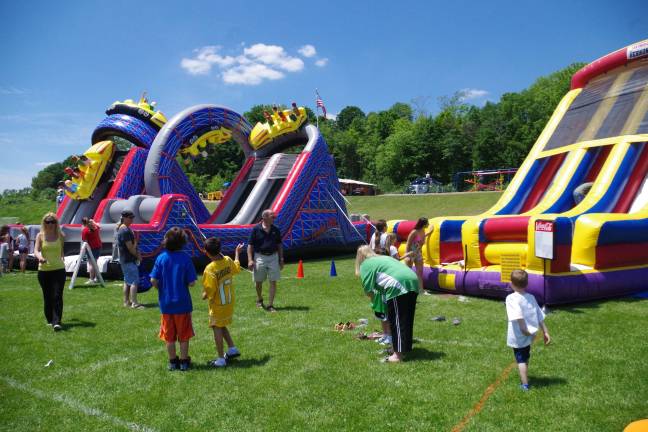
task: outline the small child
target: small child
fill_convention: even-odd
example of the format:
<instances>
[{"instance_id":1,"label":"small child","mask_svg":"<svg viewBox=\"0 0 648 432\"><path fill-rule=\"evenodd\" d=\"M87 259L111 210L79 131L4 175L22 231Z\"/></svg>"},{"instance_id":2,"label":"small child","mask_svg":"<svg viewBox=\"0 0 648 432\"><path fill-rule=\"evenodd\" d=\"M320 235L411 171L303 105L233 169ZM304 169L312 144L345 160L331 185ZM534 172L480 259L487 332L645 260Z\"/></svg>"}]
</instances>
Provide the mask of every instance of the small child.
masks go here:
<instances>
[{"instance_id":1,"label":"small child","mask_svg":"<svg viewBox=\"0 0 648 432\"><path fill-rule=\"evenodd\" d=\"M165 234L164 241L165 250L157 258L150 276L152 285L158 290L158 298L161 312L160 339L166 342L169 361L168 369L172 371L177 370L186 371L190 368L191 360L188 354L189 350L189 341L194 335L191 316L192 304L189 287L194 285L197 278L194 266L188 254L181 252L187 240L184 233L179 227L173 227ZM176 352L176 339L180 343L180 359L178 359Z\"/></svg>"},{"instance_id":2,"label":"small child","mask_svg":"<svg viewBox=\"0 0 648 432\"><path fill-rule=\"evenodd\" d=\"M538 328L542 329L545 346L550 343L551 339L544 321L544 313L540 308L534 296L526 292L528 281L528 274L523 270L514 270L511 274L511 286L514 291L506 297L506 308L508 320L507 345L513 348L514 355L518 366L521 382L521 388L524 392L529 390L528 375L528 364L530 356L530 348Z\"/></svg>"},{"instance_id":3,"label":"small child","mask_svg":"<svg viewBox=\"0 0 648 432\"><path fill-rule=\"evenodd\" d=\"M375 317L380 320L383 336L375 341L381 345L391 345L392 343L391 327L387 312L387 305L382 295L374 291L369 295L371 302L371 307L374 312Z\"/></svg>"},{"instance_id":4,"label":"small child","mask_svg":"<svg viewBox=\"0 0 648 432\"><path fill-rule=\"evenodd\" d=\"M382 219L376 223L375 227L375 231L372 235L370 239L370 245L376 254L382 255L386 255L389 251L385 249L387 222Z\"/></svg>"},{"instance_id":5,"label":"small child","mask_svg":"<svg viewBox=\"0 0 648 432\"><path fill-rule=\"evenodd\" d=\"M236 247L234 260L221 254L221 240L216 238L208 238L205 243L205 251L211 262L205 269L203 275L203 287L202 300L208 300L209 318L209 325L213 330L218 357L209 363L212 367L225 367L228 360L240 356L240 352L236 347L227 326L231 326L235 300L232 277L241 271L239 255L244 245L240 244ZM228 349L224 355L223 338L228 343Z\"/></svg>"},{"instance_id":6,"label":"small child","mask_svg":"<svg viewBox=\"0 0 648 432\"><path fill-rule=\"evenodd\" d=\"M400 256L399 251L396 245L397 240L397 236L393 233L389 233L386 237L385 248L389 255L393 258L401 261L413 255L413 252L409 252L402 256Z\"/></svg>"}]
</instances>

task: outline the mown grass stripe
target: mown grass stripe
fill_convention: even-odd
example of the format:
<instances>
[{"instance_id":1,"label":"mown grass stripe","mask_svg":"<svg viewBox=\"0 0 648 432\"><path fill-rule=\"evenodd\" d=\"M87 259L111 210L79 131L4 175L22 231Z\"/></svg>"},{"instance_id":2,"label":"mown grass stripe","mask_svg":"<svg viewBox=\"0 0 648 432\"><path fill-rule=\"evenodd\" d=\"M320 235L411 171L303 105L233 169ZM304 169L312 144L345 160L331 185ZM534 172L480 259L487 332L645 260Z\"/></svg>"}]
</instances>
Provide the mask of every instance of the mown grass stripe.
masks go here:
<instances>
[{"instance_id":1,"label":"mown grass stripe","mask_svg":"<svg viewBox=\"0 0 648 432\"><path fill-rule=\"evenodd\" d=\"M17 389L43 400L52 400L61 403L74 410L90 416L96 417L118 426L126 428L133 431L151 432L155 432L158 430L147 426L138 424L134 422L127 421L123 419L106 413L96 408L89 407L80 402L65 395L49 394L28 385L19 382L9 377L0 377L6 384L15 389Z\"/></svg>"}]
</instances>

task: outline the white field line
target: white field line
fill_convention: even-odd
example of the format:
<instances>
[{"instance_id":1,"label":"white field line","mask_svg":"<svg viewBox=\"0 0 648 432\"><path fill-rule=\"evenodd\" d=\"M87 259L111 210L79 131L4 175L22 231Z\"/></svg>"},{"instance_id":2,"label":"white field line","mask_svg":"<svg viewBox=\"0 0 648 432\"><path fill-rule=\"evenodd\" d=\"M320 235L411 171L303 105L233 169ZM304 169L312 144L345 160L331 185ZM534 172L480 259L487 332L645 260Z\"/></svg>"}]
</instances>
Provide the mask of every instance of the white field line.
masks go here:
<instances>
[{"instance_id":1,"label":"white field line","mask_svg":"<svg viewBox=\"0 0 648 432\"><path fill-rule=\"evenodd\" d=\"M82 369L83 372L93 372L116 363L131 361L138 357L146 356L155 353L161 352L161 349L150 349L136 354L136 355L116 357L96 362ZM64 377L80 371L77 367L71 367L58 370L54 373L50 374L45 377L40 377L33 380L35 381L40 381ZM56 367L61 365L55 359L52 366ZM29 384L32 381L28 381Z\"/></svg>"},{"instance_id":2,"label":"white field line","mask_svg":"<svg viewBox=\"0 0 648 432\"><path fill-rule=\"evenodd\" d=\"M74 410L90 416L96 417L112 424L118 426L134 431L157 432L157 429L131 422L115 416L106 413L98 409L90 407L76 400L64 395L56 394L50 394L25 384L19 382L9 377L0 377L6 384L15 389L20 390L40 399L45 400L52 400L61 403Z\"/></svg>"}]
</instances>

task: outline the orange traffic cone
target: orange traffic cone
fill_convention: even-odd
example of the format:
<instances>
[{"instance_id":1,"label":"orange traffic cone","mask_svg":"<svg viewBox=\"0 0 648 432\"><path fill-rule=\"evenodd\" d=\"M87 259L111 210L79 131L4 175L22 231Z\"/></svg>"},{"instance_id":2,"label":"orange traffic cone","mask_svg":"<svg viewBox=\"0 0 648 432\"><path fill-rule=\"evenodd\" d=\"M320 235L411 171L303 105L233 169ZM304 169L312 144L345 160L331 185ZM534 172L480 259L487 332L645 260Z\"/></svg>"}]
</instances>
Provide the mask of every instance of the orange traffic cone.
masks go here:
<instances>
[{"instance_id":1,"label":"orange traffic cone","mask_svg":"<svg viewBox=\"0 0 648 432\"><path fill-rule=\"evenodd\" d=\"M298 265L297 274L297 278L299 279L304 278L303 260L299 260Z\"/></svg>"}]
</instances>

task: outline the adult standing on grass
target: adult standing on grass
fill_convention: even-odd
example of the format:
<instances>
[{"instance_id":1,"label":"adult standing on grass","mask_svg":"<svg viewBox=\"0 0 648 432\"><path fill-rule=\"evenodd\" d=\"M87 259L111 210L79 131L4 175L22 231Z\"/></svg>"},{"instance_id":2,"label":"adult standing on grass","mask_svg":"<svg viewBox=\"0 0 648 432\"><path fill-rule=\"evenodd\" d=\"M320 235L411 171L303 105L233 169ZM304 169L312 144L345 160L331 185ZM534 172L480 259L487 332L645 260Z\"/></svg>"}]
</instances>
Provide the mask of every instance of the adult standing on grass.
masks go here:
<instances>
[{"instance_id":1,"label":"adult standing on grass","mask_svg":"<svg viewBox=\"0 0 648 432\"><path fill-rule=\"evenodd\" d=\"M134 309L143 309L143 306L137 302L137 293L139 281L139 276L138 263L141 259L141 255L137 248L137 242L134 234L130 226L133 222L134 218L134 213L128 210L124 210L121 214L121 225L117 234L119 253L119 261L124 276L123 297L123 301L124 307L130 307Z\"/></svg>"},{"instance_id":2,"label":"adult standing on grass","mask_svg":"<svg viewBox=\"0 0 648 432\"><path fill-rule=\"evenodd\" d=\"M269 302L266 310L269 312L277 312L273 305L276 291L277 282L280 278L280 272L284 266L284 262L281 233L278 227L273 224L275 217L274 212L268 208L262 212L262 221L253 228L248 243L247 252L249 269L253 271L253 279L255 283L257 297L256 306L260 308L264 308L262 289L263 282L268 278L269 284Z\"/></svg>"},{"instance_id":3,"label":"adult standing on grass","mask_svg":"<svg viewBox=\"0 0 648 432\"><path fill-rule=\"evenodd\" d=\"M48 325L51 325L54 331L62 330L61 323L63 312L63 294L66 277L64 261L64 237L55 214L50 212L42 218L40 233L36 236L34 254L38 261L38 280L43 293L44 305L44 312Z\"/></svg>"},{"instance_id":4,"label":"adult standing on grass","mask_svg":"<svg viewBox=\"0 0 648 432\"><path fill-rule=\"evenodd\" d=\"M100 228L93 219L86 217L82 218L83 229L81 235L82 241L87 243L90 249L89 253L92 254L96 264L101 254L102 243L100 235ZM89 266L89 279L86 284L97 284L97 273L100 271L90 261Z\"/></svg>"},{"instance_id":5,"label":"adult standing on grass","mask_svg":"<svg viewBox=\"0 0 648 432\"><path fill-rule=\"evenodd\" d=\"M387 306L387 316L389 320L392 336L393 354L385 358L385 362L399 362L403 360L404 354L412 350L414 320L416 304L418 293L418 280L416 276L408 267L391 257L377 255L370 246L366 245L358 247L355 265L356 275L360 276L362 285L365 292L373 301L378 295Z\"/></svg>"},{"instance_id":6,"label":"adult standing on grass","mask_svg":"<svg viewBox=\"0 0 648 432\"><path fill-rule=\"evenodd\" d=\"M27 256L29 252L30 237L28 229L24 225L21 229L21 234L17 238L18 247L20 264L20 270L23 274L26 270L26 266Z\"/></svg>"}]
</instances>

